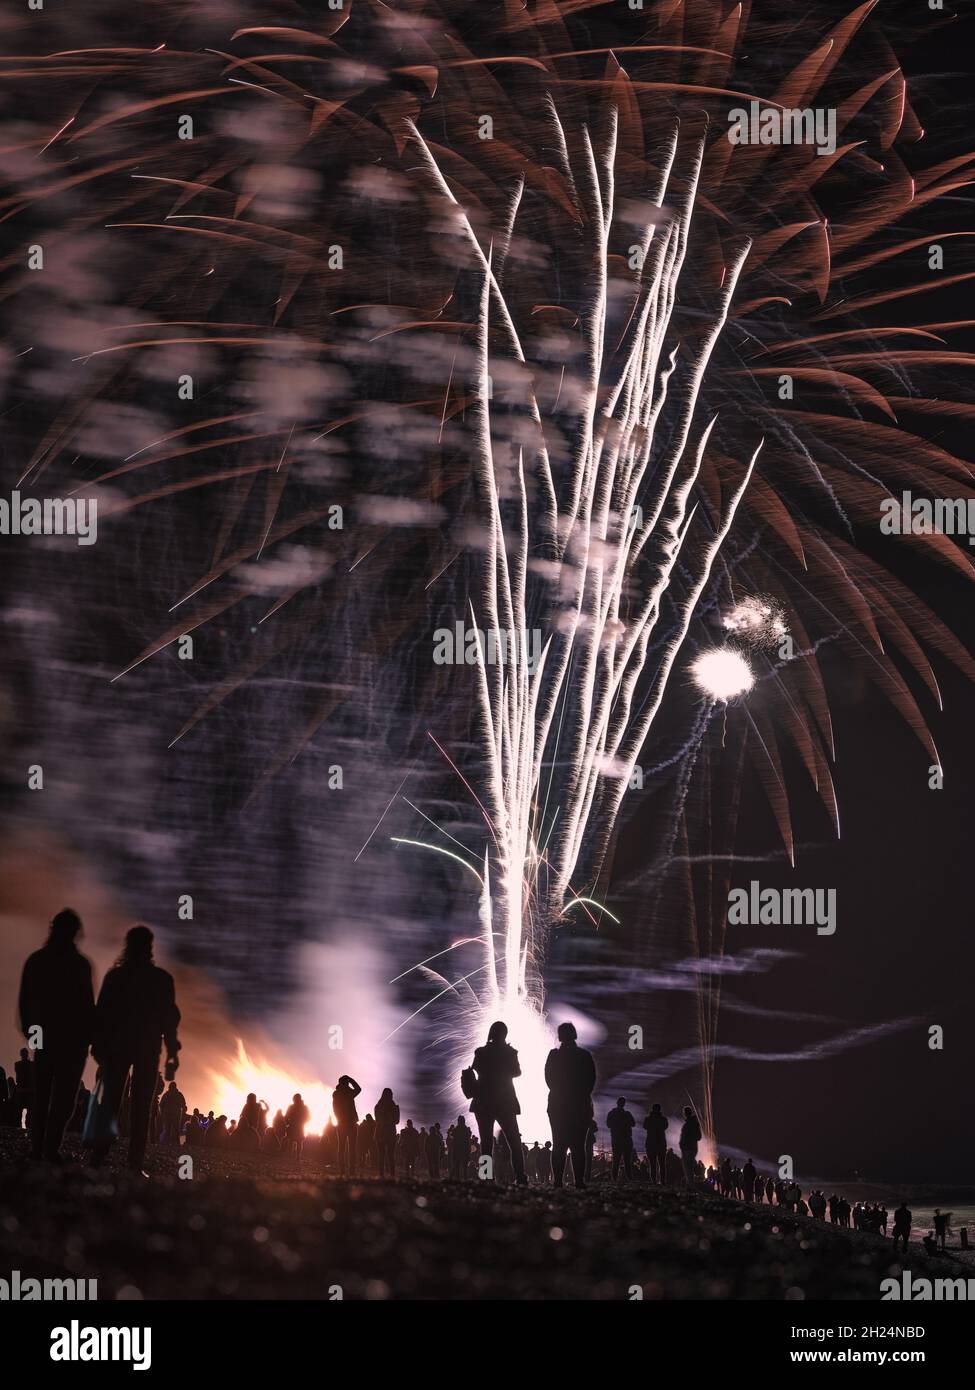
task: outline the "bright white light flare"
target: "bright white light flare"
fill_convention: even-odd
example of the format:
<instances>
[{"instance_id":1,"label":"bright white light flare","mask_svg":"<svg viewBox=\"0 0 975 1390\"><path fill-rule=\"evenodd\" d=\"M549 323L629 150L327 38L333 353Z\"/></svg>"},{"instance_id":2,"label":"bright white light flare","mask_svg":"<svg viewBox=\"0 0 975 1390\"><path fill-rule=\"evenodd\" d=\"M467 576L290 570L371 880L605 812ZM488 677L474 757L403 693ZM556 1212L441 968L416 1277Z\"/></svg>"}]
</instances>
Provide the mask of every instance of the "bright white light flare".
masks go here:
<instances>
[{"instance_id":1,"label":"bright white light flare","mask_svg":"<svg viewBox=\"0 0 975 1390\"><path fill-rule=\"evenodd\" d=\"M754 675L746 660L737 652L730 648L718 648L703 653L691 664L691 672L697 685L713 699L727 701L747 692L754 685Z\"/></svg>"}]
</instances>

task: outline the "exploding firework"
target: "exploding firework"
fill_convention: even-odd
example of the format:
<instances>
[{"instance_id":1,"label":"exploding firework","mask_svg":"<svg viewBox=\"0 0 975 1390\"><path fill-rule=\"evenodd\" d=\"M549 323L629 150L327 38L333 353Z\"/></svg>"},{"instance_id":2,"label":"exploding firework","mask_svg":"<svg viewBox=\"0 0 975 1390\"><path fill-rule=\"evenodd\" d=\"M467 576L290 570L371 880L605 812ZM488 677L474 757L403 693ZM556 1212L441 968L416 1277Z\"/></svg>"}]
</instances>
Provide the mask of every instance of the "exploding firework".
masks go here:
<instances>
[{"instance_id":1,"label":"exploding firework","mask_svg":"<svg viewBox=\"0 0 975 1390\"><path fill-rule=\"evenodd\" d=\"M754 685L754 676L745 658L734 649L725 647L702 652L691 665L691 673L696 683L703 692L714 700L728 701L746 693Z\"/></svg>"},{"instance_id":2,"label":"exploding firework","mask_svg":"<svg viewBox=\"0 0 975 1390\"><path fill-rule=\"evenodd\" d=\"M785 617L780 606L774 602L758 597L748 597L735 605L722 619L722 624L728 633L751 645L767 647L779 647L788 630Z\"/></svg>"},{"instance_id":3,"label":"exploding firework","mask_svg":"<svg viewBox=\"0 0 975 1390\"><path fill-rule=\"evenodd\" d=\"M445 953L442 934L399 988L434 986L409 1004L453 1006L441 1033L454 1061L491 1011L534 1056L547 1046L542 977L548 940L567 919L602 925L622 798L641 765L676 807L659 849L689 851L720 832L696 821L690 786L710 780L729 841L735 824L708 741L715 682L698 691L693 674L713 652L716 621L755 685L724 712L727 749L756 766L787 855L795 848L783 747L790 747L834 820L832 723L818 653L825 643L864 669L938 762L916 690L939 699L929 648L975 674L953 635L860 542L894 486L971 491L967 467L924 431L971 414L952 394L957 323L891 317L920 302L937 278L911 270L916 249L953 236L937 206L970 178L971 155L928 160L907 83L867 4L826 23L700 3L606 16L606 43L593 42L594 4L481 10L425 1L406 10L355 4L296 30L210 6L153 8L154 34L132 36L130 6L107 7L105 44L79 46L68 15L51 16L39 56L35 25L1 80L24 115L11 135L5 219L44 254L44 275L5 265L12 403L25 483L96 492L123 616L107 637L95 602L71 660L117 679L84 716L85 744L110 761L117 727L148 730L141 756L159 782L176 782L192 811L148 826L139 866L168 906L173 865L204 859L194 826L219 825L204 853L222 895L210 918L249 913L277 827L296 824L305 886L286 925L257 938L281 954L322 908L360 900L364 917L394 921L408 873L389 841L426 841L454 877L437 905L469 919ZM726 113L753 95L772 106L836 108L838 149L730 145ZM430 629L460 619L477 634L541 634L538 664L476 660L471 671L430 667ZM326 733L374 792L379 812L420 817L377 836L373 808L322 812ZM109 787L112 812L83 829L101 853L129 866L131 824L145 824L144 789ZM721 953L723 928L709 903L690 907L685 939L707 960ZM698 1023L707 1086L721 975L701 972ZM205 656L158 696L152 673L190 636ZM231 835L227 803L246 808L267 797L266 818L214 869ZM930 533L903 541L969 575L972 566L947 537ZM287 889L260 901L260 917L277 920L295 877L276 866ZM771 91L757 56L775 49L784 75ZM400 969L414 934L381 934ZM231 789L204 790L239 752ZM294 812L293 769L308 769Z\"/></svg>"}]
</instances>

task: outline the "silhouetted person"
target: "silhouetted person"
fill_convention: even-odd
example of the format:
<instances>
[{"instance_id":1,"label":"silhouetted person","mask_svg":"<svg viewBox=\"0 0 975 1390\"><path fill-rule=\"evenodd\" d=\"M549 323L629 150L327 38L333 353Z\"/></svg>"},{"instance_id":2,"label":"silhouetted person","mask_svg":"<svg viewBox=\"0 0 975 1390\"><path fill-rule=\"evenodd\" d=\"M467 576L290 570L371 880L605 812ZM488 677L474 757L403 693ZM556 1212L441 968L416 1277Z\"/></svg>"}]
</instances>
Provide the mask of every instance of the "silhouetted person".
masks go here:
<instances>
[{"instance_id":1,"label":"silhouetted person","mask_svg":"<svg viewBox=\"0 0 975 1390\"><path fill-rule=\"evenodd\" d=\"M355 1100L361 1091L360 1085L348 1075L342 1075L332 1095L332 1108L336 1123L338 1134L340 1172L349 1176L354 1175L358 1132L358 1117Z\"/></svg>"},{"instance_id":2,"label":"silhouetted person","mask_svg":"<svg viewBox=\"0 0 975 1390\"><path fill-rule=\"evenodd\" d=\"M405 1127L399 1136L400 1147L407 1177L412 1179L415 1175L415 1165L420 1152L421 1140L418 1132L414 1127L412 1119L408 1119Z\"/></svg>"},{"instance_id":3,"label":"silhouetted person","mask_svg":"<svg viewBox=\"0 0 975 1390\"><path fill-rule=\"evenodd\" d=\"M632 1133L636 1122L633 1116L626 1108L626 1099L622 1097L617 1100L616 1106L608 1113L606 1124L610 1131L612 1148L612 1181L618 1181L621 1167L625 1180L632 1179L634 1148Z\"/></svg>"},{"instance_id":4,"label":"silhouetted person","mask_svg":"<svg viewBox=\"0 0 975 1390\"><path fill-rule=\"evenodd\" d=\"M153 963L153 934L148 927L140 925L128 930L122 955L106 976L97 1001L92 1052L102 1069L106 1101L113 1114L118 1115L125 1085L131 1071L128 1167L134 1171L142 1171L151 1107L158 1077L161 1045L165 1043L167 1055L167 1072L173 1073L178 1065L179 1042L176 1035L180 1017L176 1004L173 977ZM92 1162L101 1163L111 1142L95 1149Z\"/></svg>"},{"instance_id":5,"label":"silhouetted person","mask_svg":"<svg viewBox=\"0 0 975 1390\"><path fill-rule=\"evenodd\" d=\"M376 1125L375 1138L378 1162L378 1172L380 1179L388 1174L390 1178L395 1178L395 1159L397 1128L400 1118L400 1108L395 1102L391 1088L385 1088L376 1104L374 1112Z\"/></svg>"},{"instance_id":6,"label":"silhouetted person","mask_svg":"<svg viewBox=\"0 0 975 1390\"><path fill-rule=\"evenodd\" d=\"M940 1208L936 1208L934 1214L934 1232L937 1243L941 1251L945 1251L946 1245L946 1239L950 1224L951 1212L943 1213Z\"/></svg>"},{"instance_id":7,"label":"silhouetted person","mask_svg":"<svg viewBox=\"0 0 975 1390\"><path fill-rule=\"evenodd\" d=\"M742 1169L742 1189L744 1200L750 1202L754 1201L757 1175L757 1171L750 1157ZM825 1216L825 1198L823 1204L823 1216Z\"/></svg>"},{"instance_id":8,"label":"silhouetted person","mask_svg":"<svg viewBox=\"0 0 975 1390\"><path fill-rule=\"evenodd\" d=\"M288 1136L288 1125L283 1111L279 1109L276 1113L272 1123L268 1128L265 1135L267 1150L273 1155L283 1152Z\"/></svg>"},{"instance_id":9,"label":"silhouetted person","mask_svg":"<svg viewBox=\"0 0 975 1390\"><path fill-rule=\"evenodd\" d=\"M168 1149L178 1149L180 1145L180 1136L187 1109L185 1099L173 1080L160 1100L159 1108L162 1131L161 1135L162 1141Z\"/></svg>"},{"instance_id":10,"label":"silhouetted person","mask_svg":"<svg viewBox=\"0 0 975 1390\"><path fill-rule=\"evenodd\" d=\"M454 1126L451 1141L451 1177L463 1183L467 1182L467 1171L470 1165L470 1130L463 1115L458 1115L458 1123Z\"/></svg>"},{"instance_id":11,"label":"silhouetted person","mask_svg":"<svg viewBox=\"0 0 975 1390\"><path fill-rule=\"evenodd\" d=\"M15 1063L14 1090L15 1127L20 1128L24 1116L26 1125L30 1129L34 1097L34 1064L31 1060L28 1049L24 1048L20 1050L18 1061Z\"/></svg>"},{"instance_id":12,"label":"silhouetted person","mask_svg":"<svg viewBox=\"0 0 975 1390\"><path fill-rule=\"evenodd\" d=\"M545 1080L549 1089L548 1110L552 1132L552 1161L554 1186L562 1187L567 1152L571 1153L575 1186L580 1188L586 1185L587 1155L587 1138L592 1119L592 1093L596 1080L595 1064L591 1052L578 1046L576 1029L571 1022L562 1022L557 1031L560 1047L550 1050L545 1065Z\"/></svg>"},{"instance_id":13,"label":"silhouetted person","mask_svg":"<svg viewBox=\"0 0 975 1390\"><path fill-rule=\"evenodd\" d=\"M284 1117L284 1123L289 1154L301 1161L306 1127L310 1119L310 1112L300 1093L295 1093L293 1100Z\"/></svg>"},{"instance_id":14,"label":"silhouetted person","mask_svg":"<svg viewBox=\"0 0 975 1390\"><path fill-rule=\"evenodd\" d=\"M220 1115L207 1127L205 1142L206 1149L220 1150L228 1146L230 1136L227 1126L227 1119L226 1115Z\"/></svg>"},{"instance_id":15,"label":"silhouetted person","mask_svg":"<svg viewBox=\"0 0 975 1390\"><path fill-rule=\"evenodd\" d=\"M376 1123L372 1115L368 1113L358 1126L357 1150L358 1158L361 1166L364 1168L373 1166L375 1155L375 1143Z\"/></svg>"},{"instance_id":16,"label":"silhouetted person","mask_svg":"<svg viewBox=\"0 0 975 1390\"><path fill-rule=\"evenodd\" d=\"M90 962L77 950L76 940L82 929L81 919L72 909L64 909L53 918L47 943L27 959L22 974L19 999L20 1024L25 1037L34 1038L33 1094L30 1114L31 1150L33 1157L60 1163L60 1149L65 1127L73 1111L93 1032L94 1000Z\"/></svg>"},{"instance_id":17,"label":"silhouetted person","mask_svg":"<svg viewBox=\"0 0 975 1390\"><path fill-rule=\"evenodd\" d=\"M439 1180L440 1176L443 1147L443 1139L439 1123L435 1123L426 1136L425 1147L429 1178L433 1180Z\"/></svg>"},{"instance_id":18,"label":"silhouetted person","mask_svg":"<svg viewBox=\"0 0 975 1390\"><path fill-rule=\"evenodd\" d=\"M245 1104L241 1111L233 1138L236 1147L243 1151L255 1152L260 1150L263 1130L266 1125L267 1102L259 1102L256 1093L248 1093Z\"/></svg>"},{"instance_id":19,"label":"silhouetted person","mask_svg":"<svg viewBox=\"0 0 975 1390\"><path fill-rule=\"evenodd\" d=\"M899 1240L903 1239L903 1252L907 1254L912 1222L912 1212L902 1200L901 1205L895 1210L892 1235L894 1248L896 1252Z\"/></svg>"},{"instance_id":20,"label":"silhouetted person","mask_svg":"<svg viewBox=\"0 0 975 1390\"><path fill-rule=\"evenodd\" d=\"M692 1107L686 1106L683 1111L684 1119L680 1134L679 1143L685 1185L690 1188L695 1184L696 1171L695 1167L698 1144L702 1137L700 1125Z\"/></svg>"},{"instance_id":21,"label":"silhouetted person","mask_svg":"<svg viewBox=\"0 0 975 1390\"><path fill-rule=\"evenodd\" d=\"M666 1134L670 1120L663 1114L660 1103L654 1103L644 1121L646 1132L646 1149L650 1182L663 1185L665 1178L665 1160L667 1147Z\"/></svg>"},{"instance_id":22,"label":"silhouetted person","mask_svg":"<svg viewBox=\"0 0 975 1390\"><path fill-rule=\"evenodd\" d=\"M475 1051L472 1066L477 1078L476 1092L470 1107L477 1121L482 1155L493 1156L494 1126L498 1124L507 1142L517 1182L521 1185L527 1184L517 1116L520 1110L513 1082L521 1073L517 1052L506 1042L507 1026L502 1022L496 1022L490 1026L487 1043Z\"/></svg>"}]
</instances>

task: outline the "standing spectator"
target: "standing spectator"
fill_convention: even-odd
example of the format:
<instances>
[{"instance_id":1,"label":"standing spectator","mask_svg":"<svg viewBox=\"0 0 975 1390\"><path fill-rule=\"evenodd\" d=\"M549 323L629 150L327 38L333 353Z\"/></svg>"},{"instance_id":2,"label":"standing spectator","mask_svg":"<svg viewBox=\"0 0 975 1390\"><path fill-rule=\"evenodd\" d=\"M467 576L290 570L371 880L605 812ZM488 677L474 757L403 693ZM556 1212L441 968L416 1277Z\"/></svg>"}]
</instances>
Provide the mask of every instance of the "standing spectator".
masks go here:
<instances>
[{"instance_id":1,"label":"standing spectator","mask_svg":"<svg viewBox=\"0 0 975 1390\"><path fill-rule=\"evenodd\" d=\"M142 924L129 930L121 956L106 977L97 1000L92 1051L102 1068L106 1100L113 1113L118 1115L125 1086L131 1072L130 1128L128 1165L131 1170L142 1173L151 1108L158 1075L161 1044L166 1043L168 1073L175 1073L180 1045L176 1036L180 1015L176 1005L173 977L153 963L153 932ZM110 1139L94 1149L92 1161L96 1166L103 1162L111 1143Z\"/></svg>"},{"instance_id":2,"label":"standing spectator","mask_svg":"<svg viewBox=\"0 0 975 1390\"><path fill-rule=\"evenodd\" d=\"M664 1168L667 1144L665 1135L670 1122L662 1112L660 1103L654 1103L644 1121L646 1133L646 1148L650 1183L664 1184Z\"/></svg>"},{"instance_id":3,"label":"standing spectator","mask_svg":"<svg viewBox=\"0 0 975 1390\"><path fill-rule=\"evenodd\" d=\"M622 1168L623 1180L631 1180L633 1175L633 1158L634 1154L633 1131L635 1120L632 1114L626 1108L626 1099L620 1096L615 1106L608 1114L606 1123L610 1131L612 1150L612 1181L617 1183Z\"/></svg>"},{"instance_id":4,"label":"standing spectator","mask_svg":"<svg viewBox=\"0 0 975 1390\"><path fill-rule=\"evenodd\" d=\"M684 1119L680 1134L679 1142L685 1187L691 1188L695 1185L697 1148L702 1136L700 1125L692 1107L686 1106L683 1111Z\"/></svg>"},{"instance_id":5,"label":"standing spectator","mask_svg":"<svg viewBox=\"0 0 975 1390\"><path fill-rule=\"evenodd\" d=\"M554 1187L562 1187L567 1153L571 1153L575 1186L580 1189L586 1185L587 1154L586 1149L587 1134L592 1120L592 1093L596 1080L595 1064L591 1052L578 1046L576 1029L571 1022L562 1022L557 1031L560 1046L549 1053L545 1066L545 1079L549 1089L548 1112L552 1130Z\"/></svg>"},{"instance_id":6,"label":"standing spectator","mask_svg":"<svg viewBox=\"0 0 975 1390\"><path fill-rule=\"evenodd\" d=\"M339 1170L344 1175L353 1176L355 1171L358 1130L358 1117L355 1099L361 1092L361 1087L354 1079L347 1075L342 1075L332 1095L332 1109L338 1132L339 1156Z\"/></svg>"},{"instance_id":7,"label":"standing spectator","mask_svg":"<svg viewBox=\"0 0 975 1390\"><path fill-rule=\"evenodd\" d=\"M95 1010L91 964L77 949L76 941L82 930L81 918L72 909L64 909L53 918L47 943L29 957L24 966L19 995L20 1024L25 1037L34 1038L33 1091L30 1109L31 1156L60 1164L60 1149L65 1127L73 1112L93 1032Z\"/></svg>"}]
</instances>

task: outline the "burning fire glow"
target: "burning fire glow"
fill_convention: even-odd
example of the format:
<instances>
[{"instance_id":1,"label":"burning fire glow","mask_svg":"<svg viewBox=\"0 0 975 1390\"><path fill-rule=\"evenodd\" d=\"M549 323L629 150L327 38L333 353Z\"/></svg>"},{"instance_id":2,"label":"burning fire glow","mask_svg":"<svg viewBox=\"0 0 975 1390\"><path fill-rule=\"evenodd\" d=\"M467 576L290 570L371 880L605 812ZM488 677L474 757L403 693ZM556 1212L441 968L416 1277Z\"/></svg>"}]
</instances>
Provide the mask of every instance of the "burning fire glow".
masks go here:
<instances>
[{"instance_id":1,"label":"burning fire glow","mask_svg":"<svg viewBox=\"0 0 975 1390\"><path fill-rule=\"evenodd\" d=\"M309 1133L320 1133L332 1121L331 1094L333 1087L316 1080L298 1077L266 1062L249 1056L242 1040L237 1038L237 1056L226 1073L210 1071L211 1107L216 1115L226 1115L229 1119L238 1119L250 1092L267 1103L269 1124L279 1109L286 1113L296 1093L300 1093L310 1112Z\"/></svg>"}]
</instances>

